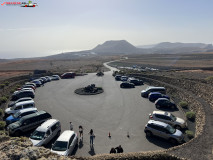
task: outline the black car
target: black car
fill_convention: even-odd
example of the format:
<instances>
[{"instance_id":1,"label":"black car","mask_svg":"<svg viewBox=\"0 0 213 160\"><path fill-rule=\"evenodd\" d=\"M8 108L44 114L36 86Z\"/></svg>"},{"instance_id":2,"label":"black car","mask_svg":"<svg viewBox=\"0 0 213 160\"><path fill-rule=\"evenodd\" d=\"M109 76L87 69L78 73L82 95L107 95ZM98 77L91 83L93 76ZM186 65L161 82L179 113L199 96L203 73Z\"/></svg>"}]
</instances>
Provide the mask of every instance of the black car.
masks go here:
<instances>
[{"instance_id":1,"label":"black car","mask_svg":"<svg viewBox=\"0 0 213 160\"><path fill-rule=\"evenodd\" d=\"M156 100L155 103L156 108L170 108L175 109L176 108L176 104L172 102L166 98L160 98Z\"/></svg>"},{"instance_id":2,"label":"black car","mask_svg":"<svg viewBox=\"0 0 213 160\"><path fill-rule=\"evenodd\" d=\"M116 81L121 81L121 75L116 75L115 78Z\"/></svg>"},{"instance_id":3,"label":"black car","mask_svg":"<svg viewBox=\"0 0 213 160\"><path fill-rule=\"evenodd\" d=\"M34 98L35 96L35 94L31 91L21 91L14 93L11 98L11 101L15 101L21 98L25 97L29 97Z\"/></svg>"},{"instance_id":4,"label":"black car","mask_svg":"<svg viewBox=\"0 0 213 160\"><path fill-rule=\"evenodd\" d=\"M132 83L127 82L123 82L120 84L120 88L134 88L136 86Z\"/></svg>"},{"instance_id":5,"label":"black car","mask_svg":"<svg viewBox=\"0 0 213 160\"><path fill-rule=\"evenodd\" d=\"M135 85L143 85L144 84L142 80L129 78L128 81L129 82L134 84Z\"/></svg>"}]
</instances>

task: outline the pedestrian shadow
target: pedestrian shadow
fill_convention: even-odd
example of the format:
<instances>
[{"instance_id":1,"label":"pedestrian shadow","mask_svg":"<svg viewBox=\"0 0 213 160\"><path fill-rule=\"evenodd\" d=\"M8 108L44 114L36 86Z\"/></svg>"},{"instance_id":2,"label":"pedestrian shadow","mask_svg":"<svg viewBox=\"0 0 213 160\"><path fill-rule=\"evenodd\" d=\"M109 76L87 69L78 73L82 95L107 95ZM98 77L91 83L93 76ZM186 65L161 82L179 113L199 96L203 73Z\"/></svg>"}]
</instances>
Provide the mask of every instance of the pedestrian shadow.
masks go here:
<instances>
[{"instance_id":1,"label":"pedestrian shadow","mask_svg":"<svg viewBox=\"0 0 213 160\"><path fill-rule=\"evenodd\" d=\"M78 148L81 149L82 148L84 144L83 143L83 139L80 139Z\"/></svg>"},{"instance_id":2,"label":"pedestrian shadow","mask_svg":"<svg viewBox=\"0 0 213 160\"><path fill-rule=\"evenodd\" d=\"M93 145L90 145L90 151L88 153L92 156L96 154L94 149Z\"/></svg>"}]
</instances>

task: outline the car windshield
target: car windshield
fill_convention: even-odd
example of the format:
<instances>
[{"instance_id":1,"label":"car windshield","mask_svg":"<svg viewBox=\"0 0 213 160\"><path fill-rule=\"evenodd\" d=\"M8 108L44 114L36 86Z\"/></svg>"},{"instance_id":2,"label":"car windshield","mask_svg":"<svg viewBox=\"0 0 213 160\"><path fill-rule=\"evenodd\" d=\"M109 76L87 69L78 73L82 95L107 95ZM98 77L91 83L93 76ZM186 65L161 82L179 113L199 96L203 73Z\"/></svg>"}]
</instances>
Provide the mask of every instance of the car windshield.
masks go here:
<instances>
[{"instance_id":1,"label":"car windshield","mask_svg":"<svg viewBox=\"0 0 213 160\"><path fill-rule=\"evenodd\" d=\"M17 112L14 114L13 115L14 118L18 118L18 117L21 113L22 112Z\"/></svg>"},{"instance_id":2,"label":"car windshield","mask_svg":"<svg viewBox=\"0 0 213 160\"><path fill-rule=\"evenodd\" d=\"M165 128L170 132L168 133L171 133L172 134L176 132L176 129L175 129L169 125Z\"/></svg>"},{"instance_id":3,"label":"car windshield","mask_svg":"<svg viewBox=\"0 0 213 160\"><path fill-rule=\"evenodd\" d=\"M174 121L176 121L177 118L172 114L171 114L170 118Z\"/></svg>"},{"instance_id":4,"label":"car windshield","mask_svg":"<svg viewBox=\"0 0 213 160\"><path fill-rule=\"evenodd\" d=\"M64 151L68 148L67 147L68 142L60 141L56 141L53 146L52 149L52 150L59 151Z\"/></svg>"},{"instance_id":5,"label":"car windshield","mask_svg":"<svg viewBox=\"0 0 213 160\"><path fill-rule=\"evenodd\" d=\"M31 139L38 140L42 140L45 134L45 132L35 131L34 131L32 135L30 137Z\"/></svg>"}]
</instances>

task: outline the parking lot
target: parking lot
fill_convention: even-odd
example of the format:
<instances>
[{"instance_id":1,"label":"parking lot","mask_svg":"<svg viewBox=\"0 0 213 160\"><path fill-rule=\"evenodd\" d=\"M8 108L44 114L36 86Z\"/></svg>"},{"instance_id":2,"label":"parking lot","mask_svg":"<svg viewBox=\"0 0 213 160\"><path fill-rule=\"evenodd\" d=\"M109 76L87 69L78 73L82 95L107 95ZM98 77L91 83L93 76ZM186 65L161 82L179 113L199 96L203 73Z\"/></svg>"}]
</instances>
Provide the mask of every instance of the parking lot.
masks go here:
<instances>
[{"instance_id":1,"label":"parking lot","mask_svg":"<svg viewBox=\"0 0 213 160\"><path fill-rule=\"evenodd\" d=\"M157 110L154 104L147 99L140 96L140 91L146 88L148 85L137 86L136 88L128 89L120 89L120 81L115 81L111 70L102 77L98 77L93 73L83 76L76 77L75 79L64 79L57 81L53 81L49 83L46 83L44 87L41 87L36 90L35 103L38 110L45 110L51 114L53 118L60 120L62 127L62 131L69 129L69 122L72 121L75 130L78 134L78 126L82 125L84 129L84 137L83 142L79 145L74 154L77 155L85 156L103 153L109 153L111 147L116 147L119 145L123 146L124 152L133 152L142 151L157 150L171 147L171 144L162 139L154 138L147 139L144 132L144 127L148 120L148 116L153 110ZM78 88L84 87L92 83L104 89L104 94L84 96L75 94L74 90ZM94 142L94 149L90 150L89 137L88 133L90 129L94 130L95 137ZM183 115L178 110L172 113L177 117L183 118ZM110 131L111 138L107 137ZM129 132L130 138L126 137Z\"/></svg>"}]
</instances>

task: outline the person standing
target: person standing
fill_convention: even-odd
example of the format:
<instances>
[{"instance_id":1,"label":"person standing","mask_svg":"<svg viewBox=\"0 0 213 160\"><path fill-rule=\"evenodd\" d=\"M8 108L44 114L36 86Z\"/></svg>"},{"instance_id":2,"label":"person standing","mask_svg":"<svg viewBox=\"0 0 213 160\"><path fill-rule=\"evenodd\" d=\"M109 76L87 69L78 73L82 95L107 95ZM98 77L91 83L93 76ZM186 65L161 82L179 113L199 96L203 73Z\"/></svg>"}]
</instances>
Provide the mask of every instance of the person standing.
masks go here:
<instances>
[{"instance_id":1,"label":"person standing","mask_svg":"<svg viewBox=\"0 0 213 160\"><path fill-rule=\"evenodd\" d=\"M95 136L93 132L93 130L92 128L88 134L90 135L90 145L91 145L95 144L93 143L93 139Z\"/></svg>"},{"instance_id":2,"label":"person standing","mask_svg":"<svg viewBox=\"0 0 213 160\"><path fill-rule=\"evenodd\" d=\"M73 130L73 125L71 121L70 124L70 130Z\"/></svg>"},{"instance_id":3,"label":"person standing","mask_svg":"<svg viewBox=\"0 0 213 160\"><path fill-rule=\"evenodd\" d=\"M83 128L80 124L79 129L80 139L82 137L83 140Z\"/></svg>"},{"instance_id":4,"label":"person standing","mask_svg":"<svg viewBox=\"0 0 213 160\"><path fill-rule=\"evenodd\" d=\"M123 149L120 144L119 146L115 148L117 151L117 153L123 153Z\"/></svg>"}]
</instances>

